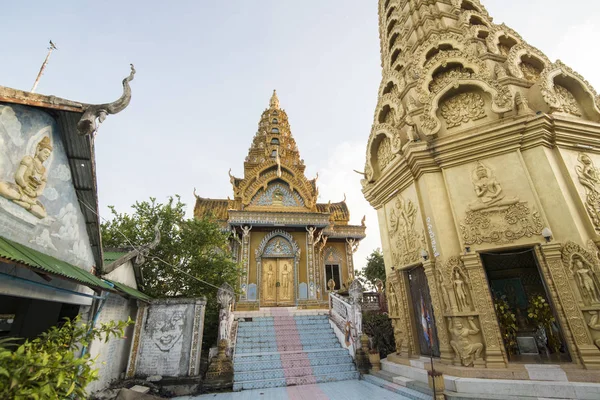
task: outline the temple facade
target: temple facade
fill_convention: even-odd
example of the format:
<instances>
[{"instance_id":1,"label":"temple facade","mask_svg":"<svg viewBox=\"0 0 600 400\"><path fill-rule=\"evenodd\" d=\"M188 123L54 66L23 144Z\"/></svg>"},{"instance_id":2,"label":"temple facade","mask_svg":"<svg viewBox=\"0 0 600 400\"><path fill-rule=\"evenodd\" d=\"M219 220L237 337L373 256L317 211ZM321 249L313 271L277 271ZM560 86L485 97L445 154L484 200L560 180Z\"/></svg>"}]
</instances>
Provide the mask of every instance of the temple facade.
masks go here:
<instances>
[{"instance_id":1,"label":"temple facade","mask_svg":"<svg viewBox=\"0 0 600 400\"><path fill-rule=\"evenodd\" d=\"M528 379L524 364L547 363L561 364L570 380L599 381L596 369L600 369L600 171L600 97L585 79L560 61L553 62L506 25L496 25L479 0L379 0L382 77L372 129L367 146L362 193L378 213L387 277L387 300L395 331L397 354L388 356L388 360L407 365L416 357L433 354L439 368L456 376Z\"/></svg>"},{"instance_id":2,"label":"temple facade","mask_svg":"<svg viewBox=\"0 0 600 400\"><path fill-rule=\"evenodd\" d=\"M233 190L233 199L209 199L196 196L194 214L196 218L213 217L232 233L231 246L233 257L241 266L240 282L241 294L236 305L236 309L256 309L262 306L285 306L316 307L326 303L329 290L342 289L354 276L353 255L365 233L364 218L360 226L349 224L350 215L345 200L337 203L318 203L317 178L308 180L305 174L305 166L291 132L287 114L280 106L275 90L267 108L262 114L258 128L244 163L244 177L239 178L229 175Z\"/></svg>"}]
</instances>

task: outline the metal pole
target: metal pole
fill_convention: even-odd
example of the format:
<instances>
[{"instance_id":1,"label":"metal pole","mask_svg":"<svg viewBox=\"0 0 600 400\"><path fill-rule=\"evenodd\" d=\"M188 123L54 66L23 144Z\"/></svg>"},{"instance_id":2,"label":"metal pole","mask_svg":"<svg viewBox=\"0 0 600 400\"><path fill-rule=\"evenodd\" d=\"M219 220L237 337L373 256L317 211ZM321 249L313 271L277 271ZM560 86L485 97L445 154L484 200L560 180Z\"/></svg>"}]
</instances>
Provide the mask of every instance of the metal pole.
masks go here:
<instances>
[{"instance_id":1,"label":"metal pole","mask_svg":"<svg viewBox=\"0 0 600 400\"><path fill-rule=\"evenodd\" d=\"M51 40L50 41L50 47L48 47L48 53L42 65L30 93L34 93L38 85L42 75L48 63L51 53L57 48Z\"/></svg>"}]
</instances>

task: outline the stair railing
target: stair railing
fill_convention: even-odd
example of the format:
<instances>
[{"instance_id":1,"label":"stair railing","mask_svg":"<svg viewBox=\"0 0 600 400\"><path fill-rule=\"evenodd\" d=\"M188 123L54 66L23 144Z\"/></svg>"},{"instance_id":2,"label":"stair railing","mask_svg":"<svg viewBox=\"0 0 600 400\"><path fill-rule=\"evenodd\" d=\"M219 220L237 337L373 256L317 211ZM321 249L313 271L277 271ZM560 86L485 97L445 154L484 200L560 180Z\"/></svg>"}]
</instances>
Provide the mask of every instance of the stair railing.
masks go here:
<instances>
[{"instance_id":1,"label":"stair railing","mask_svg":"<svg viewBox=\"0 0 600 400\"><path fill-rule=\"evenodd\" d=\"M330 318L334 325L343 333L345 348L349 349L350 353L354 356L355 350L360 347L360 337L362 333L362 286L358 280L352 282L349 291L350 297L344 297L334 292L329 292L329 300Z\"/></svg>"}]
</instances>

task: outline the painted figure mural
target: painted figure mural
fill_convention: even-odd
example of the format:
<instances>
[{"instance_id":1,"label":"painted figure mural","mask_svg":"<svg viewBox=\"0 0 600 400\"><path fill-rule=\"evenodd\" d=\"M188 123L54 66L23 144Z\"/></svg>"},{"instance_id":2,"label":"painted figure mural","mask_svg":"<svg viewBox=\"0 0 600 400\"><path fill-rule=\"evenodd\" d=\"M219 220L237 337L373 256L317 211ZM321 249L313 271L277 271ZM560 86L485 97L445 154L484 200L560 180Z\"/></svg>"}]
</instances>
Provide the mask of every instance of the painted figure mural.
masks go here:
<instances>
[{"instance_id":1,"label":"painted figure mural","mask_svg":"<svg viewBox=\"0 0 600 400\"><path fill-rule=\"evenodd\" d=\"M157 312L149 318L148 329L153 342L160 351L165 352L169 352L181 337L183 333L183 328L185 324L185 314L181 311L175 311L171 314L164 312Z\"/></svg>"}]
</instances>

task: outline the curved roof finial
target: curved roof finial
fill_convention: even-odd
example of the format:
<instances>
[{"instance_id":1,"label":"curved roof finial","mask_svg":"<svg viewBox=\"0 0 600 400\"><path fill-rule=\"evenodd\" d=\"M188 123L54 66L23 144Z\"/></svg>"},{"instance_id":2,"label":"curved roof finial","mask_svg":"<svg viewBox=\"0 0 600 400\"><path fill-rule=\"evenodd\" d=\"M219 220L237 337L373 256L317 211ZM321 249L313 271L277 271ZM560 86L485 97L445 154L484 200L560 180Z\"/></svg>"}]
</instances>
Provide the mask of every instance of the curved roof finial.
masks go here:
<instances>
[{"instance_id":1,"label":"curved roof finial","mask_svg":"<svg viewBox=\"0 0 600 400\"><path fill-rule=\"evenodd\" d=\"M271 109L279 109L280 107L279 98L278 100L277 94L275 88L273 91L273 95L272 95L270 100L269 105Z\"/></svg>"},{"instance_id":2,"label":"curved roof finial","mask_svg":"<svg viewBox=\"0 0 600 400\"><path fill-rule=\"evenodd\" d=\"M130 66L130 75L122 80L123 92L120 98L113 102L97 105L92 105L87 108L77 125L77 128L80 135L90 135L95 133L99 126L109 114L115 114L123 110L128 106L131 99L131 89L129 84L133 79L136 71L132 63Z\"/></svg>"}]
</instances>

